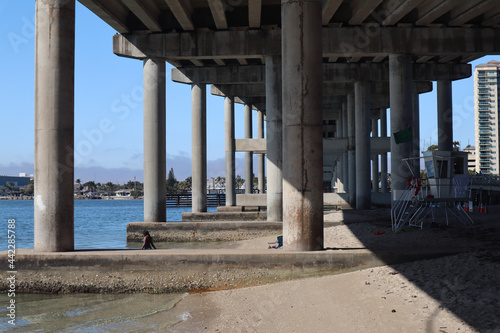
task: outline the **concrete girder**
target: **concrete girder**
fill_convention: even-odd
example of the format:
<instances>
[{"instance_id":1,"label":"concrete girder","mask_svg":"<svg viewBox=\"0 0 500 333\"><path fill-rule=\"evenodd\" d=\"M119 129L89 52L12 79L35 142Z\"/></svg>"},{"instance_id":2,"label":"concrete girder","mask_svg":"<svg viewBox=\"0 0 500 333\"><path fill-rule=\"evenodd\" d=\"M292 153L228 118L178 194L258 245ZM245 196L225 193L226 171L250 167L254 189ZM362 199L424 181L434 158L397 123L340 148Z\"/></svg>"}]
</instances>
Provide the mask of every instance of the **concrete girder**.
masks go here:
<instances>
[{"instance_id":1,"label":"concrete girder","mask_svg":"<svg viewBox=\"0 0 500 333\"><path fill-rule=\"evenodd\" d=\"M460 26L466 23L472 19L484 13L493 9L498 6L498 1L494 0L477 0L473 1L465 1L459 6L450 11L453 18L448 23L449 26Z\"/></svg>"},{"instance_id":2,"label":"concrete girder","mask_svg":"<svg viewBox=\"0 0 500 333\"><path fill-rule=\"evenodd\" d=\"M261 22L262 0L249 0L248 3L248 13L249 27L252 28L259 28L261 24Z\"/></svg>"},{"instance_id":3,"label":"concrete girder","mask_svg":"<svg viewBox=\"0 0 500 333\"><path fill-rule=\"evenodd\" d=\"M484 54L500 54L500 28L475 28L389 27L368 26L364 28L356 27L348 27L322 28L322 41L323 57L381 56L391 54L409 54L421 56L445 56L453 54L461 55ZM242 57L248 58L261 58L267 55L281 55L281 30L276 30L212 31L205 31L174 33L142 34L118 34L113 36L113 52L119 56L142 59L149 57L160 57L168 60L211 59L217 58L222 59ZM126 32L124 27L117 27L122 31ZM94 2L87 0L83 2Z\"/></svg>"},{"instance_id":4,"label":"concrete girder","mask_svg":"<svg viewBox=\"0 0 500 333\"><path fill-rule=\"evenodd\" d=\"M348 150L348 138L342 137L338 137L336 138L323 138L323 151L324 155L340 154ZM370 137L371 147L371 153L378 154L386 152L390 152L390 137Z\"/></svg>"},{"instance_id":5,"label":"concrete girder","mask_svg":"<svg viewBox=\"0 0 500 333\"><path fill-rule=\"evenodd\" d=\"M266 153L266 151L267 139L261 138L250 138L246 139L235 139L235 151L238 152L252 152L256 154Z\"/></svg>"},{"instance_id":6,"label":"concrete girder","mask_svg":"<svg viewBox=\"0 0 500 333\"><path fill-rule=\"evenodd\" d=\"M122 0L123 4L132 11L151 32L161 32L162 28L158 21L158 19L160 12L156 5L150 1L126 0Z\"/></svg>"},{"instance_id":7,"label":"concrete girder","mask_svg":"<svg viewBox=\"0 0 500 333\"><path fill-rule=\"evenodd\" d=\"M333 16L340 6L342 4L343 0L325 0L327 1L323 1L322 12L322 23L323 25L327 25Z\"/></svg>"},{"instance_id":8,"label":"concrete girder","mask_svg":"<svg viewBox=\"0 0 500 333\"><path fill-rule=\"evenodd\" d=\"M178 22L183 29L187 31L191 31L194 30L194 24L191 17L193 10L192 6L190 1L175 0L165 0L165 1Z\"/></svg>"},{"instance_id":9,"label":"concrete girder","mask_svg":"<svg viewBox=\"0 0 500 333\"><path fill-rule=\"evenodd\" d=\"M211 94L218 96L237 96L242 98L247 97L260 97L265 96L266 92L265 88L265 84L220 84L211 86ZM354 87L353 83L339 82L323 82L323 96L339 95L343 96L349 92L353 91ZM374 95L389 95L389 87L388 82L372 82L371 87L371 93ZM432 82L428 81L414 81L416 91L419 93L423 93L432 91Z\"/></svg>"},{"instance_id":10,"label":"concrete girder","mask_svg":"<svg viewBox=\"0 0 500 333\"><path fill-rule=\"evenodd\" d=\"M217 29L221 29L223 30L228 28L227 20L226 18L224 4L221 0L208 0L208 3Z\"/></svg>"},{"instance_id":11,"label":"concrete girder","mask_svg":"<svg viewBox=\"0 0 500 333\"><path fill-rule=\"evenodd\" d=\"M375 9L382 1L383 0L372 0L368 1L364 1L352 2L350 3L355 5L355 6L352 10L353 14L350 20L349 21L349 25L358 25L362 23Z\"/></svg>"},{"instance_id":12,"label":"concrete girder","mask_svg":"<svg viewBox=\"0 0 500 333\"><path fill-rule=\"evenodd\" d=\"M446 0L439 3L438 2L437 6L435 2L428 2L426 7L427 11L425 9L423 10L424 14L416 22L417 25L426 25L431 23L438 18L450 10L456 4L456 0Z\"/></svg>"},{"instance_id":13,"label":"concrete girder","mask_svg":"<svg viewBox=\"0 0 500 333\"><path fill-rule=\"evenodd\" d=\"M382 25L386 26L395 24L412 10L422 3L425 0L400 0L395 6L391 8L387 8L388 16L383 20Z\"/></svg>"},{"instance_id":14,"label":"concrete girder","mask_svg":"<svg viewBox=\"0 0 500 333\"><path fill-rule=\"evenodd\" d=\"M189 68L173 68L171 74L172 81L180 83L189 84L193 83L192 78L196 77L200 83L211 84L225 84L229 83L234 84L265 83L265 67L262 65L250 65L247 66L205 67ZM323 82L354 82L362 79L375 82L382 81L389 81L389 68L388 63L364 63L354 64L332 63L323 63ZM459 80L471 76L471 65L467 64L459 64L427 63L429 64L413 63L413 77L415 81Z\"/></svg>"}]
</instances>

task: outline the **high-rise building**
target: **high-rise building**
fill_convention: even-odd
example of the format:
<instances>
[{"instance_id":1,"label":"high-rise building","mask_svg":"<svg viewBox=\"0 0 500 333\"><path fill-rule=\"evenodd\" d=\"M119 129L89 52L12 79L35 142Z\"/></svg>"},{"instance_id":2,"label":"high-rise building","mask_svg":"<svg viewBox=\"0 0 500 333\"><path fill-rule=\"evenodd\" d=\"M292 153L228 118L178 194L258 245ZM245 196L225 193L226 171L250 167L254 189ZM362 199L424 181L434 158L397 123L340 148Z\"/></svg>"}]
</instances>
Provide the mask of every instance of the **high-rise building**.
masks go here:
<instances>
[{"instance_id":1,"label":"high-rise building","mask_svg":"<svg viewBox=\"0 0 500 333\"><path fill-rule=\"evenodd\" d=\"M475 125L476 159L476 172L484 174L494 174L498 175L500 170L499 149L499 100L500 78L500 62L496 61L491 61L485 64L475 66L474 81L475 109Z\"/></svg>"}]
</instances>

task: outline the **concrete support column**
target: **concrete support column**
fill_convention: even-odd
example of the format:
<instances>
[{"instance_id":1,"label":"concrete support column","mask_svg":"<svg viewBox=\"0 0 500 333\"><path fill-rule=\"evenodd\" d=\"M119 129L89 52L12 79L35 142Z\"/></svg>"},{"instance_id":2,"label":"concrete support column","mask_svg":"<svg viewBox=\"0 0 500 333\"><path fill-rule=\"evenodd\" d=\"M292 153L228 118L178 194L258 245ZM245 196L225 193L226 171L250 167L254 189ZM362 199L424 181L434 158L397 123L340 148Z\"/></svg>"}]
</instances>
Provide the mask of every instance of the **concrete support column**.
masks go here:
<instances>
[{"instance_id":1,"label":"concrete support column","mask_svg":"<svg viewBox=\"0 0 500 333\"><path fill-rule=\"evenodd\" d=\"M370 132L370 82L359 82L355 82L355 107L356 129L355 135L356 155L356 210L371 209L371 192L370 169L370 155L371 151Z\"/></svg>"},{"instance_id":2,"label":"concrete support column","mask_svg":"<svg viewBox=\"0 0 500 333\"><path fill-rule=\"evenodd\" d=\"M420 134L419 111L419 94L414 88L413 93L413 124L412 129L413 127L412 134L412 151L413 149L412 157L419 157L421 152L420 141ZM415 177L420 177L420 159L413 159L412 164L413 172Z\"/></svg>"},{"instance_id":3,"label":"concrete support column","mask_svg":"<svg viewBox=\"0 0 500 333\"><path fill-rule=\"evenodd\" d=\"M34 214L34 250L38 252L49 252L70 251L74 249L74 197L73 193L74 173L74 62L75 36L75 0L54 0L52 1L36 1L35 72L35 187Z\"/></svg>"},{"instance_id":4,"label":"concrete support column","mask_svg":"<svg viewBox=\"0 0 500 333\"><path fill-rule=\"evenodd\" d=\"M282 144L282 91L281 70L282 72L281 59L279 56L266 56L265 60L266 80L266 110L267 158L267 221L283 221L283 189L282 166L283 155Z\"/></svg>"},{"instance_id":5,"label":"concrete support column","mask_svg":"<svg viewBox=\"0 0 500 333\"><path fill-rule=\"evenodd\" d=\"M234 97L225 97L225 170L226 174L225 178L226 194L226 206L236 206L235 178L235 135L234 112Z\"/></svg>"},{"instance_id":6,"label":"concrete support column","mask_svg":"<svg viewBox=\"0 0 500 333\"><path fill-rule=\"evenodd\" d=\"M335 177L334 179L337 184L337 193L343 193L344 191L344 186L342 176L342 154L338 154L338 158L335 163ZM336 128L335 137L340 138L342 137L342 117L340 116L336 121Z\"/></svg>"},{"instance_id":7,"label":"concrete support column","mask_svg":"<svg viewBox=\"0 0 500 333\"><path fill-rule=\"evenodd\" d=\"M283 237L285 250L297 250L302 251L319 250L323 248L323 199L322 90L322 26L321 22L322 2L318 0L307 1L301 0L282 0L281 15L282 19L283 95L283 154L286 159L283 164Z\"/></svg>"},{"instance_id":8,"label":"concrete support column","mask_svg":"<svg viewBox=\"0 0 500 333\"><path fill-rule=\"evenodd\" d=\"M379 158L377 153L373 153L372 156L372 191L376 193L379 191L379 161L378 163ZM378 135L378 120L379 119L375 118L371 120L372 137L377 139Z\"/></svg>"},{"instance_id":9,"label":"concrete support column","mask_svg":"<svg viewBox=\"0 0 500 333\"><path fill-rule=\"evenodd\" d=\"M207 212L207 207L207 138L206 134L207 130L206 125L206 85L196 83L191 86L192 120L192 212Z\"/></svg>"},{"instance_id":10,"label":"concrete support column","mask_svg":"<svg viewBox=\"0 0 500 333\"><path fill-rule=\"evenodd\" d=\"M262 153L258 154L258 189L261 194L265 192L265 161L264 156L266 155ZM264 115L262 111L258 109L257 116L257 136L260 140L264 138Z\"/></svg>"},{"instance_id":11,"label":"concrete support column","mask_svg":"<svg viewBox=\"0 0 500 333\"><path fill-rule=\"evenodd\" d=\"M452 82L449 80L437 80L438 118L438 150L448 151L452 151L453 147L453 128L452 105Z\"/></svg>"},{"instance_id":12,"label":"concrete support column","mask_svg":"<svg viewBox=\"0 0 500 333\"><path fill-rule=\"evenodd\" d=\"M349 187L348 172L348 153L346 150L342 155L342 177L344 188L344 193L348 191ZM342 137L347 139L348 135L348 129L347 108L347 104L345 101L342 105L341 118L342 116Z\"/></svg>"},{"instance_id":13,"label":"concrete support column","mask_svg":"<svg viewBox=\"0 0 500 333\"><path fill-rule=\"evenodd\" d=\"M348 126L347 124L348 145L347 149L348 159L348 199L349 203L353 209L356 205L356 164L355 149L356 145L355 140L355 110L354 93L347 93L347 118Z\"/></svg>"},{"instance_id":14,"label":"concrete support column","mask_svg":"<svg viewBox=\"0 0 500 333\"><path fill-rule=\"evenodd\" d=\"M413 111L412 76L412 60L409 55L395 54L390 54L389 59L390 95L390 119L391 133L395 133L409 129L413 125L412 116ZM410 157L412 153L412 141L397 144L394 139L394 135L391 135L391 180L392 202L400 197L400 192L406 188L408 178L411 174L406 164L402 162L402 159Z\"/></svg>"},{"instance_id":15,"label":"concrete support column","mask_svg":"<svg viewBox=\"0 0 500 333\"><path fill-rule=\"evenodd\" d=\"M164 59L150 58L144 60L143 66L144 100L143 104L144 122L144 222L166 222L166 81L165 72L166 68Z\"/></svg>"},{"instance_id":16,"label":"concrete support column","mask_svg":"<svg viewBox=\"0 0 500 333\"><path fill-rule=\"evenodd\" d=\"M380 174L381 180L380 185L382 193L388 193L388 156L386 152L383 153L381 153L380 160ZM387 108L380 108L380 137L387 137Z\"/></svg>"},{"instance_id":17,"label":"concrete support column","mask_svg":"<svg viewBox=\"0 0 500 333\"><path fill-rule=\"evenodd\" d=\"M245 152L245 194L249 194L253 193L253 152ZM245 139L252 139L252 105L248 104L244 104L244 131Z\"/></svg>"}]
</instances>

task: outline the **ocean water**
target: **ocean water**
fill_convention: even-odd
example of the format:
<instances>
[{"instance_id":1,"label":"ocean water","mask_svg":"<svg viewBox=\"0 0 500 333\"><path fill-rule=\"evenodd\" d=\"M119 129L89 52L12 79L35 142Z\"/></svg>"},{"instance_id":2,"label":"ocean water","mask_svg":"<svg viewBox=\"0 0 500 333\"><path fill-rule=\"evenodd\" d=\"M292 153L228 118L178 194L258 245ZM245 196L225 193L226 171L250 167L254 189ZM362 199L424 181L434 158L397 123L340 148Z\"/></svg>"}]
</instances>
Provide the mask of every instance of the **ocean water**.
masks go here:
<instances>
[{"instance_id":1,"label":"ocean water","mask_svg":"<svg viewBox=\"0 0 500 333\"><path fill-rule=\"evenodd\" d=\"M127 243L126 236L126 223L143 221L143 200L75 200L74 213L74 227L75 249L123 249L140 247L139 243ZM8 249L8 220L15 220L15 232L16 248L34 248L34 202L30 200L0 200L0 252ZM167 208L167 222L182 221L182 212L190 212L191 208L186 207L182 208ZM160 247L184 247L178 244L160 244ZM216 207L209 207L207 211L216 211Z\"/></svg>"},{"instance_id":2,"label":"ocean water","mask_svg":"<svg viewBox=\"0 0 500 333\"><path fill-rule=\"evenodd\" d=\"M174 306L187 295L185 294L146 294L142 293L128 294L74 294L66 295L16 294L16 326L9 324L8 309L10 299L7 294L0 293L0 332L165 332L171 332L176 323L188 319L190 313L180 313ZM142 243L126 243L126 223L143 220L143 200L75 200L75 249L113 249L140 248ZM33 248L33 221L34 209L32 200L0 200L0 251L7 250L8 220L15 220L16 248ZM158 248L201 247L221 247L225 244L163 243L155 242ZM180 221L182 212L190 212L192 208L167 208L167 221L171 222ZM208 211L216 211L216 207L209 207Z\"/></svg>"},{"instance_id":3,"label":"ocean water","mask_svg":"<svg viewBox=\"0 0 500 333\"><path fill-rule=\"evenodd\" d=\"M16 311L15 326L9 323L8 311L9 297L5 294L0 294L0 332L75 332L88 333L111 332L172 332L172 328L177 323L190 318L190 313L180 313L174 306L188 294L137 294L81 294L59 295L19 294L15 296Z\"/></svg>"}]
</instances>

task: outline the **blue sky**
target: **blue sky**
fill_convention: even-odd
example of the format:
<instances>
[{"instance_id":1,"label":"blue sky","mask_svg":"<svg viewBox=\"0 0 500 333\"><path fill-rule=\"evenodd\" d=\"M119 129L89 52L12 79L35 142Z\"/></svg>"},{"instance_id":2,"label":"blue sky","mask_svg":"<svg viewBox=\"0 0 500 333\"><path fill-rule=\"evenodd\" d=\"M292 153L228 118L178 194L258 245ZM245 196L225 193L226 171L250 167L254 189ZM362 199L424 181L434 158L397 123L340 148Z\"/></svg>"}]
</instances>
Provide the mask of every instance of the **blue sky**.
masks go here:
<instances>
[{"instance_id":1,"label":"blue sky","mask_svg":"<svg viewBox=\"0 0 500 333\"><path fill-rule=\"evenodd\" d=\"M143 154L142 101L142 61L120 58L112 53L112 37L115 31L77 1L76 17L75 102L75 177L87 180L125 182L135 177L142 181ZM0 161L0 174L15 175L19 172L33 173L34 137L34 26L35 1L0 0L0 122L1 126ZM183 180L191 174L191 117L190 86L172 82L170 78L170 67L167 67L167 169L173 168L178 179ZM224 176L224 98L211 96L207 93L207 154L209 162L208 177ZM453 82L454 138L462 143L462 148L469 144L474 145L473 79L469 79ZM422 145L437 144L436 115L437 102L435 91L420 96ZM98 129L101 121L111 122L113 131L105 134L94 144L88 145L88 134ZM236 105L236 138L243 138L243 106ZM237 153L237 173L244 176L242 153ZM472 66L498 58L491 56L473 62ZM256 135L256 111L253 112L254 138Z\"/></svg>"}]
</instances>

